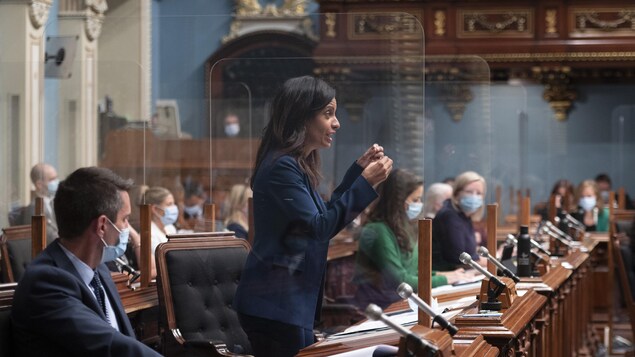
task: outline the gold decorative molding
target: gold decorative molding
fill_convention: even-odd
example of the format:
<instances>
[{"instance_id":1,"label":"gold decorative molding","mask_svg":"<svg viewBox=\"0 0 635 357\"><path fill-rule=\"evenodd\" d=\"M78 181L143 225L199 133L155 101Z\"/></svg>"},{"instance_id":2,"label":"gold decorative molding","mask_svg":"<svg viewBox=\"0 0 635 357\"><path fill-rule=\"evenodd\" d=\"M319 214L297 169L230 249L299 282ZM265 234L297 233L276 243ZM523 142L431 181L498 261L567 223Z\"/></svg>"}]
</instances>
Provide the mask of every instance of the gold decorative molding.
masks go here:
<instances>
[{"instance_id":1,"label":"gold decorative molding","mask_svg":"<svg viewBox=\"0 0 635 357\"><path fill-rule=\"evenodd\" d=\"M524 9L508 9L492 10L462 9L457 11L457 38L490 38L494 37L519 38L529 38L533 37L534 31L534 10L529 8Z\"/></svg>"},{"instance_id":2,"label":"gold decorative molding","mask_svg":"<svg viewBox=\"0 0 635 357\"><path fill-rule=\"evenodd\" d=\"M520 53L498 54L480 54L474 55L482 58L488 62L527 62L538 61L547 62L554 61L558 62L565 61L577 62L594 61L631 61L635 60L635 51L630 51L624 52L617 51L613 52L580 52L536 53Z\"/></svg>"},{"instance_id":3,"label":"gold decorative molding","mask_svg":"<svg viewBox=\"0 0 635 357\"><path fill-rule=\"evenodd\" d=\"M444 36L446 32L446 17L447 19L446 12L443 10L436 10L434 13L434 34L437 36Z\"/></svg>"},{"instance_id":4,"label":"gold decorative molding","mask_svg":"<svg viewBox=\"0 0 635 357\"><path fill-rule=\"evenodd\" d=\"M622 36L635 37L635 7L621 8L570 8L570 35L573 37L593 37Z\"/></svg>"},{"instance_id":5,"label":"gold decorative molding","mask_svg":"<svg viewBox=\"0 0 635 357\"><path fill-rule=\"evenodd\" d=\"M570 68L565 66L549 68L543 67L535 67L532 69L534 73L534 77L542 83L545 87L543 94L543 98L547 101L554 112L554 117L559 121L565 121L568 117L568 112L577 97L577 92L571 83Z\"/></svg>"},{"instance_id":6,"label":"gold decorative molding","mask_svg":"<svg viewBox=\"0 0 635 357\"><path fill-rule=\"evenodd\" d=\"M326 35L327 37L334 38L337 36L335 29L337 22L337 15L334 13L326 13L325 15Z\"/></svg>"},{"instance_id":7,"label":"gold decorative molding","mask_svg":"<svg viewBox=\"0 0 635 357\"><path fill-rule=\"evenodd\" d=\"M235 11L234 18L230 27L230 33L226 36L224 36L222 42L224 43L253 32L272 30L273 31L291 32L303 35L313 40L319 39L314 33L311 19L306 11L308 0L284 0L284 3L279 7L275 4L268 4L263 8L257 0L235 0Z\"/></svg>"},{"instance_id":8,"label":"gold decorative molding","mask_svg":"<svg viewBox=\"0 0 635 357\"><path fill-rule=\"evenodd\" d=\"M48 18L50 9L52 5L52 0L31 0L28 5L29 7L29 16L31 23L36 30L43 26L46 22Z\"/></svg>"},{"instance_id":9,"label":"gold decorative molding","mask_svg":"<svg viewBox=\"0 0 635 357\"><path fill-rule=\"evenodd\" d=\"M555 9L548 9L545 13L545 33L548 35L556 35L557 33L557 10Z\"/></svg>"},{"instance_id":10,"label":"gold decorative molding","mask_svg":"<svg viewBox=\"0 0 635 357\"><path fill-rule=\"evenodd\" d=\"M452 67L442 68L427 69L425 82L439 89L439 100L443 103L450 114L453 120L457 122L461 120L465 111L467 104L473 100L473 94L470 88L470 82L465 80L472 75L460 67L450 66Z\"/></svg>"},{"instance_id":11,"label":"gold decorative molding","mask_svg":"<svg viewBox=\"0 0 635 357\"><path fill-rule=\"evenodd\" d=\"M396 14L374 13L376 14L360 13L354 13L349 15L348 28L348 38L352 40L369 40L390 38L392 36L400 38L423 38L423 31L414 15L400 13Z\"/></svg>"}]
</instances>

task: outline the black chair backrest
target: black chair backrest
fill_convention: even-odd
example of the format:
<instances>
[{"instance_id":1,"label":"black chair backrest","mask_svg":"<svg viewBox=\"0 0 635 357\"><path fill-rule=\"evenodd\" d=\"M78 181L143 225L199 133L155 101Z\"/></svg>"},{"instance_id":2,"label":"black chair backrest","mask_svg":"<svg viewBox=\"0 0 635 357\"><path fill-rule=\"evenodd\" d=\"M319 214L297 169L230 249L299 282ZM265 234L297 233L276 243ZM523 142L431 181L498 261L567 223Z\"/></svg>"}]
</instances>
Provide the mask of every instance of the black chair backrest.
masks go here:
<instances>
[{"instance_id":1,"label":"black chair backrest","mask_svg":"<svg viewBox=\"0 0 635 357\"><path fill-rule=\"evenodd\" d=\"M10 284L0 284L0 356L13 356L12 351L12 340L13 338L11 328L11 322L10 318L13 296L16 285L17 284L14 283Z\"/></svg>"},{"instance_id":2,"label":"black chair backrest","mask_svg":"<svg viewBox=\"0 0 635 357\"><path fill-rule=\"evenodd\" d=\"M165 300L168 326L170 330L177 329L185 341L221 341L234 353L249 354L251 349L248 339L240 324L237 314L232 308L233 299L249 249L245 240L229 237L212 237L208 238L192 238L172 239L158 246L156 255L159 278L160 300Z\"/></svg>"},{"instance_id":3,"label":"black chair backrest","mask_svg":"<svg viewBox=\"0 0 635 357\"><path fill-rule=\"evenodd\" d=\"M2 237L0 240L0 247L2 255L3 283L9 283L19 281L27 266L32 260L31 225L25 225L23 226L16 226L3 229Z\"/></svg>"}]
</instances>

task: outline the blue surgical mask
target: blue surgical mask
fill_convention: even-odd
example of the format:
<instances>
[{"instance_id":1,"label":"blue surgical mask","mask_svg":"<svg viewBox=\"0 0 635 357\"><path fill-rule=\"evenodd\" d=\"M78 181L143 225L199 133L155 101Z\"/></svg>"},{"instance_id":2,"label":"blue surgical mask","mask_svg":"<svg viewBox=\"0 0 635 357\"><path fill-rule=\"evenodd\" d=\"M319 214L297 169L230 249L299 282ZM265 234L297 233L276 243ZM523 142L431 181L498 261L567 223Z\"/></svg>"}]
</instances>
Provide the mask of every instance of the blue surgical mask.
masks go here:
<instances>
[{"instance_id":1,"label":"blue surgical mask","mask_svg":"<svg viewBox=\"0 0 635 357\"><path fill-rule=\"evenodd\" d=\"M185 213L192 217L197 217L202 216L203 210L201 206L199 205L196 205L192 206L184 206L184 213Z\"/></svg>"},{"instance_id":2,"label":"blue surgical mask","mask_svg":"<svg viewBox=\"0 0 635 357\"><path fill-rule=\"evenodd\" d=\"M600 193L601 197L604 202L608 202L609 198L609 191L601 191Z\"/></svg>"},{"instance_id":3,"label":"blue surgical mask","mask_svg":"<svg viewBox=\"0 0 635 357\"><path fill-rule=\"evenodd\" d=\"M178 208L176 205L172 205L162 209L164 210L164 214L161 218L162 223L165 225L169 225L173 224L177 221L178 217Z\"/></svg>"},{"instance_id":4,"label":"blue surgical mask","mask_svg":"<svg viewBox=\"0 0 635 357\"><path fill-rule=\"evenodd\" d=\"M423 208L423 203L421 202L413 202L411 203L407 203L407 209L406 213L410 221L411 220L417 218L420 214Z\"/></svg>"},{"instance_id":5,"label":"blue surgical mask","mask_svg":"<svg viewBox=\"0 0 635 357\"><path fill-rule=\"evenodd\" d=\"M586 211L591 211L596 205L596 197L592 196L588 196L580 198L579 205Z\"/></svg>"},{"instance_id":6,"label":"blue surgical mask","mask_svg":"<svg viewBox=\"0 0 635 357\"><path fill-rule=\"evenodd\" d=\"M483 198L479 195L467 195L460 198L459 205L462 211L466 214L470 214L476 212L483 204Z\"/></svg>"},{"instance_id":7,"label":"blue surgical mask","mask_svg":"<svg viewBox=\"0 0 635 357\"><path fill-rule=\"evenodd\" d=\"M101 240L104 245L102 255L101 263L112 261L124 254L127 248L128 242L129 240L130 228L118 229L112 221L108 220L115 229L119 234L119 241L115 246L110 246L105 242L103 238Z\"/></svg>"},{"instance_id":8,"label":"blue surgical mask","mask_svg":"<svg viewBox=\"0 0 635 357\"><path fill-rule=\"evenodd\" d=\"M50 197L54 197L58 189L59 183L60 182L59 179L56 179L49 181L47 185L47 189Z\"/></svg>"}]
</instances>

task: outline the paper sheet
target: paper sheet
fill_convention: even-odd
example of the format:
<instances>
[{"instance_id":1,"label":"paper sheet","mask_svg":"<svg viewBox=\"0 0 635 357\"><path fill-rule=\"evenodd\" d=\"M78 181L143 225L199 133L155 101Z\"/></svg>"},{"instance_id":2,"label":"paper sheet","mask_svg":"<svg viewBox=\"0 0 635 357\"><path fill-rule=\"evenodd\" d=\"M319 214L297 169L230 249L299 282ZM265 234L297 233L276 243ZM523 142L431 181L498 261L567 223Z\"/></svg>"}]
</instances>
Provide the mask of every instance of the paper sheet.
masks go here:
<instances>
[{"instance_id":1,"label":"paper sheet","mask_svg":"<svg viewBox=\"0 0 635 357\"><path fill-rule=\"evenodd\" d=\"M381 357L394 356L397 354L398 348L394 346L386 345L378 345L356 350L338 354L331 356L334 357Z\"/></svg>"}]
</instances>

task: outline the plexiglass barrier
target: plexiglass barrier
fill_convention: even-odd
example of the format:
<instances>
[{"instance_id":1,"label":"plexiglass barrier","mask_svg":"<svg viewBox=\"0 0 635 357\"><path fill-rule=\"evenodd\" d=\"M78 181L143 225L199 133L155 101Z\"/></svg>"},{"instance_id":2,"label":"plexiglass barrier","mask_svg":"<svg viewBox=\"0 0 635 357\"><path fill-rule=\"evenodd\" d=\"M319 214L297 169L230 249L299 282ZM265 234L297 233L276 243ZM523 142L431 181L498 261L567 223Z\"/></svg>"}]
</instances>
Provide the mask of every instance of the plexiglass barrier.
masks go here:
<instances>
[{"instance_id":1,"label":"plexiglass barrier","mask_svg":"<svg viewBox=\"0 0 635 357\"><path fill-rule=\"evenodd\" d=\"M578 101L570 111L568 119L555 119L553 110L543 98L544 86L533 81L517 80L491 82L489 63L476 56L426 56L423 27L416 17L401 13L311 14L313 25L302 27L298 21L262 33L247 27L230 29L233 16L160 16L151 18L161 31L141 48L125 30L139 23L139 18L108 16L92 56L79 43L64 78L45 77L45 41L31 52L33 60L0 58L0 227L28 223L32 198L41 195L50 202L55 184L48 168L31 172L36 163L50 163L61 181L78 167L95 165L110 168L121 176L134 179L132 224L139 229L138 204L150 203L158 207L151 215L158 226L169 202L179 206L174 231L224 230L230 214L233 187L236 202L250 195L248 188L262 132L269 120L271 100L276 90L289 78L305 75L320 77L337 90L339 128L330 149L322 150L321 194L328 197L353 161L375 142L383 146L397 168L409 170L423 178L426 187L469 170L478 172L488 182L485 203L501 202L499 224L516 225L521 196L531 196L533 214L544 214L554 184L562 178L572 183L569 206L575 211L580 201L575 192L581 182L605 171L612 179L612 190L624 187L627 193L635 192L634 112L632 105L616 96L610 118L597 118L592 127L577 124L577 113L590 109ZM217 36L208 41L201 36L209 24L226 24L227 39ZM169 190L171 201L158 191L151 203L142 192L157 186ZM44 30L46 38L64 32L53 26ZM214 215L203 215L204 204L215 204ZM347 239L354 239L359 227L352 226ZM1 54L11 48L3 38ZM598 191L598 202L605 197Z\"/></svg>"}]
</instances>

